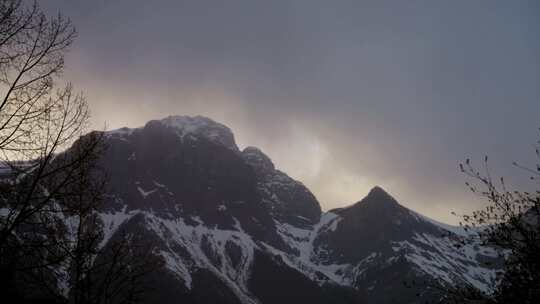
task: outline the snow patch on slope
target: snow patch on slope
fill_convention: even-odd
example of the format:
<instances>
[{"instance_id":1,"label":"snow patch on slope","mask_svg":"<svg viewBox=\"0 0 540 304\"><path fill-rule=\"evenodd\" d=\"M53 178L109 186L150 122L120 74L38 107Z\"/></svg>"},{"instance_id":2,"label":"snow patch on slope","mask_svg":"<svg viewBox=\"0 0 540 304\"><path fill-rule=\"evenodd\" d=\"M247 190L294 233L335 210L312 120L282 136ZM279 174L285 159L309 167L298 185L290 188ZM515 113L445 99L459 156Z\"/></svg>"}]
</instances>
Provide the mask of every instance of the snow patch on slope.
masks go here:
<instances>
[{"instance_id":1,"label":"snow patch on slope","mask_svg":"<svg viewBox=\"0 0 540 304\"><path fill-rule=\"evenodd\" d=\"M120 212L104 213L100 213L98 214L103 224L103 239L100 244L100 248L104 246L109 241L112 236L122 224L139 212L137 211L126 212L127 206L123 206L125 207Z\"/></svg>"},{"instance_id":2,"label":"snow patch on slope","mask_svg":"<svg viewBox=\"0 0 540 304\"><path fill-rule=\"evenodd\" d=\"M165 260L167 268L184 281L186 288L192 289L192 278L190 273L196 268L203 268L210 271L224 282L232 290L242 303L249 304L254 304L259 302L250 292L248 288L248 283L256 249L259 248L252 238L242 229L240 223L235 219L235 230L223 230L205 226L201 220L197 219L197 225L193 226L186 224L183 219L177 219L171 220L158 217L150 213L145 213L145 217L150 228L165 241L168 250L160 252ZM227 244L233 244L241 249L239 262L234 264L226 249ZM185 263L185 258L178 255L173 248L179 245L186 249L189 254L189 258L193 260L194 265ZM208 251L203 250L204 246L209 246L211 251L210 257Z\"/></svg>"},{"instance_id":3,"label":"snow patch on slope","mask_svg":"<svg viewBox=\"0 0 540 304\"><path fill-rule=\"evenodd\" d=\"M153 189L148 191L145 191L142 187L138 186L137 185L137 189L139 193L140 193L143 198L145 198L151 194L157 191L157 189Z\"/></svg>"},{"instance_id":4,"label":"snow patch on slope","mask_svg":"<svg viewBox=\"0 0 540 304\"><path fill-rule=\"evenodd\" d=\"M319 260L314 249L314 242L318 234L324 231L334 231L342 218L335 213L327 212L322 215L319 222L311 227L311 229L299 228L288 224L275 221L278 233L284 241L292 248L296 250L295 254L286 253L275 248L267 244L264 244L265 248L272 254L281 258L284 263L302 273L320 285L330 282L346 286L352 286L354 279L359 272L362 262L357 265L343 264L325 264Z\"/></svg>"},{"instance_id":5,"label":"snow patch on slope","mask_svg":"<svg viewBox=\"0 0 540 304\"><path fill-rule=\"evenodd\" d=\"M479 262L480 256L495 258L498 254L492 249L472 244L468 244L459 249L455 247L455 242L447 237L437 237L423 233L414 235L412 240L397 242L394 243L393 248L394 252L404 253L405 258L410 262L417 266L419 270L435 278L441 279L444 282L454 286L461 283L467 283L484 292L489 294L496 278L496 270L488 267Z\"/></svg>"}]
</instances>

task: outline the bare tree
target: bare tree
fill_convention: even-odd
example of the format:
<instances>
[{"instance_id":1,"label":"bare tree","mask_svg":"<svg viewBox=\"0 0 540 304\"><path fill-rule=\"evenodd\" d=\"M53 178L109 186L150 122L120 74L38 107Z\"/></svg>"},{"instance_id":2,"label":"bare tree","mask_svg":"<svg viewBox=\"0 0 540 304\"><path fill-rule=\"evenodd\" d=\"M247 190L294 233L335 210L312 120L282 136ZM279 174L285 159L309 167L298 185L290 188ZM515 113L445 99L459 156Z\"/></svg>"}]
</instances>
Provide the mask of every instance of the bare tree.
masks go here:
<instances>
[{"instance_id":1,"label":"bare tree","mask_svg":"<svg viewBox=\"0 0 540 304\"><path fill-rule=\"evenodd\" d=\"M54 252L53 244L60 233L55 216L59 211L55 207L55 201L67 184L74 180L76 167L85 159L75 160L60 167L52 166L57 153L83 132L89 115L87 103L81 94L74 94L71 84L67 84L61 89L53 89L64 66L64 55L75 37L75 31L70 21L62 17L48 18L40 10L36 2L27 5L21 1L0 1L0 94L0 159L5 177L1 184L0 251L0 263L3 285L13 290L15 272L42 267L59 262L52 253L42 259L36 257L36 251L42 254ZM59 180L55 187L44 187L45 181ZM55 178L65 170L72 172L62 180ZM92 154L92 147L89 147L87 156Z\"/></svg>"},{"instance_id":2,"label":"bare tree","mask_svg":"<svg viewBox=\"0 0 540 304\"><path fill-rule=\"evenodd\" d=\"M40 213L39 219L32 224L25 224L16 233L17 244L13 246L18 254L11 265L21 265L15 269L21 274L17 278L26 288L30 287L38 293L31 297L52 299L60 303L66 302L80 304L123 303L136 303L141 299L145 291L145 276L162 264L152 252L153 247L140 237L121 231L110 241L104 238L104 228L98 214L104 200L105 179L103 170L98 166L99 148L94 154L68 170L64 170L42 181L45 188L56 188L59 183L64 184L51 204ZM69 163L82 158L81 154L88 154L88 145L98 142L103 133L95 132L84 136L73 145L70 149L56 157L52 164L52 168L63 168ZM21 192L15 191L16 197ZM30 233L26 233L30 227Z\"/></svg>"},{"instance_id":3,"label":"bare tree","mask_svg":"<svg viewBox=\"0 0 540 304\"><path fill-rule=\"evenodd\" d=\"M473 241L495 247L504 261L504 271L500 273L497 286L493 286L495 293L483 297L482 303L537 303L540 299L540 189L537 188L540 180L540 153L537 147L536 151L537 163L531 168L514 162L514 166L527 173L535 188L533 191L511 190L503 178L494 179L490 172L487 156L484 160L483 168L478 169L467 159L465 163L460 165L461 170L472 180L466 183L471 191L483 197L487 202L487 206L483 209L476 211L469 215L464 215L461 225L467 230L471 232L470 236L461 240L462 244Z\"/></svg>"},{"instance_id":4,"label":"bare tree","mask_svg":"<svg viewBox=\"0 0 540 304\"><path fill-rule=\"evenodd\" d=\"M135 303L141 299L146 289L144 285L144 277L161 264L160 260L152 252L152 246L138 236L122 231L118 232L114 240L104 243L103 224L98 215L98 208L102 205L105 185L104 178L99 176L101 171L96 166L97 161L89 161L79 171L80 175L75 184L68 190L76 197L70 197L63 205L69 218L63 221L69 225L69 231L67 241L60 246L67 256L58 272L56 277L63 278L69 302L78 304ZM70 155L84 152L88 141L93 142L95 136L101 136L101 133L92 133L79 140L70 150Z\"/></svg>"},{"instance_id":5,"label":"bare tree","mask_svg":"<svg viewBox=\"0 0 540 304\"><path fill-rule=\"evenodd\" d=\"M146 271L149 267L135 259L148 251L135 244L129 235L106 247L102 246L102 225L97 213L102 202L103 178L97 165L103 146L103 133L97 132L81 137L87 129L89 118L88 105L83 95L75 92L72 85L61 80L65 55L77 35L70 20L59 15L50 19L42 12L36 2L29 3L19 0L1 0L0 5L0 243L0 288L5 289L4 295L23 285L32 296L49 298L59 302L84 303L110 303L109 301L132 303L138 293L125 291L137 285L142 269ZM114 287L122 297L112 297Z\"/></svg>"},{"instance_id":6,"label":"bare tree","mask_svg":"<svg viewBox=\"0 0 540 304\"><path fill-rule=\"evenodd\" d=\"M0 152L2 164L9 167L12 174L26 177L22 183L27 195L10 208L8 216L3 219L0 234L0 249L4 246L15 229L27 220L41 211L55 196L56 189L43 192L41 181L60 172L64 168L52 168L52 161L60 150L64 148L82 133L89 117L88 106L82 94L74 94L72 86L68 84L62 89L54 90L55 79L63 70L65 53L75 37L75 31L70 21L60 16L49 20L41 11L35 2L29 6L20 1L0 1L0 91L3 95L0 101ZM65 164L75 166L77 160L72 164Z\"/></svg>"},{"instance_id":7,"label":"bare tree","mask_svg":"<svg viewBox=\"0 0 540 304\"><path fill-rule=\"evenodd\" d=\"M24 157L28 159L42 158L63 147L79 135L86 125L89 114L87 104L82 95L73 93L72 85L66 84L62 89L54 89L57 78L63 71L65 54L75 38L76 32L70 20L59 15L54 18L47 18L34 1L33 5L26 5L20 0L7 0L0 3L0 80L2 96L0 102L0 151L4 157Z\"/></svg>"}]
</instances>

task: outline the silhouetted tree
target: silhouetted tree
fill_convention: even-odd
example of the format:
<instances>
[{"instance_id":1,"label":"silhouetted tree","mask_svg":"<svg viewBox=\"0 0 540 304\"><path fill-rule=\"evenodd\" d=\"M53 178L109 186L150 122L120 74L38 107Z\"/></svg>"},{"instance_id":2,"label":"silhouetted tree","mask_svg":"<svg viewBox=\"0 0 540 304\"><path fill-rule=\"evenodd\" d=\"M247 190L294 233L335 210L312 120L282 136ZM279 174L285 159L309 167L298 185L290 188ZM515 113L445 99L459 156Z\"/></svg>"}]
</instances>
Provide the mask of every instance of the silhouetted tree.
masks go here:
<instances>
[{"instance_id":1,"label":"silhouetted tree","mask_svg":"<svg viewBox=\"0 0 540 304\"><path fill-rule=\"evenodd\" d=\"M462 289L459 294L462 299L470 298L480 303L539 303L540 299L540 192L538 188L540 176L540 152L536 149L537 163L531 168L514 162L514 166L529 174L535 189L529 191L509 189L503 177L494 179L490 173L487 156L484 160L483 168L479 169L472 165L468 158L464 164L460 164L460 169L472 180L466 183L471 191L483 197L487 202L486 207L471 214L463 216L462 226L471 233L469 237L462 239L460 243L478 242L495 248L504 261L503 271L499 274L497 285L493 287L494 293L488 295Z\"/></svg>"},{"instance_id":2,"label":"silhouetted tree","mask_svg":"<svg viewBox=\"0 0 540 304\"><path fill-rule=\"evenodd\" d=\"M97 164L103 148L102 133L96 132L80 137L86 130L89 118L88 104L82 94L75 93L71 84L62 84L60 76L64 67L64 56L75 39L76 33L71 21L60 15L50 18L42 12L36 2L29 3L19 0L1 0L0 6L0 289L3 296L22 297L21 292L25 293L24 298L46 298L56 302L85 303L133 303L140 293L139 282L143 273L151 268L150 250L134 242L133 236L126 235L108 246L103 246L103 228L97 212L102 200L105 179Z\"/></svg>"}]
</instances>

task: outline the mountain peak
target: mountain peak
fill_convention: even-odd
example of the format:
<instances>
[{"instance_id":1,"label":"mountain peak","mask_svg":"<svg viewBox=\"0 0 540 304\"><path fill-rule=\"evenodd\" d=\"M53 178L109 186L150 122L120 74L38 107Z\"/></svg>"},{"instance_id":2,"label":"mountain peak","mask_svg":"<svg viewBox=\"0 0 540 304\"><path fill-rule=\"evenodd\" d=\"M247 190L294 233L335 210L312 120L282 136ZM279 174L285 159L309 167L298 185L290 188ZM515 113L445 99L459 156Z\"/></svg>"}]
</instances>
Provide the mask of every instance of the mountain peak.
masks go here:
<instances>
[{"instance_id":1,"label":"mountain peak","mask_svg":"<svg viewBox=\"0 0 540 304\"><path fill-rule=\"evenodd\" d=\"M397 203L393 197L389 194L382 188L379 186L375 186L370 190L368 194L362 201L375 201L380 202L393 201Z\"/></svg>"},{"instance_id":2,"label":"mountain peak","mask_svg":"<svg viewBox=\"0 0 540 304\"><path fill-rule=\"evenodd\" d=\"M346 213L356 213L363 209L362 213L371 210L374 212L393 213L392 210L405 210L406 208L402 206L389 194L385 190L378 186L374 186L369 192L363 199L354 204L349 206L342 209L340 209Z\"/></svg>"},{"instance_id":3,"label":"mountain peak","mask_svg":"<svg viewBox=\"0 0 540 304\"><path fill-rule=\"evenodd\" d=\"M238 148L235 142L234 136L231 130L226 126L207 117L201 116L184 116L176 115L174 116L169 116L159 121L159 122L168 127L176 129L179 136L183 139L186 135L201 136L213 142L221 144L238 152Z\"/></svg>"},{"instance_id":4,"label":"mountain peak","mask_svg":"<svg viewBox=\"0 0 540 304\"><path fill-rule=\"evenodd\" d=\"M356 204L366 206L372 206L378 208L392 209L397 208L404 208L387 192L379 186L374 186L369 192L366 197Z\"/></svg>"},{"instance_id":5,"label":"mountain peak","mask_svg":"<svg viewBox=\"0 0 540 304\"><path fill-rule=\"evenodd\" d=\"M203 138L217 144L221 145L238 152L239 150L235 141L234 135L228 127L207 117L201 116L190 116L172 115L159 120L152 120L146 123L144 127L140 128L128 128L126 127L105 132L110 137L117 137L124 138L133 134L134 131L143 129L147 130L156 127L165 127L174 131L182 141L188 136L194 138Z\"/></svg>"},{"instance_id":6,"label":"mountain peak","mask_svg":"<svg viewBox=\"0 0 540 304\"><path fill-rule=\"evenodd\" d=\"M226 126L222 125L207 117L198 115L194 116L180 115L172 115L159 120L163 123L169 126L175 127L183 129L187 127L190 128L196 128L204 126L213 125L218 125L228 129Z\"/></svg>"}]
</instances>

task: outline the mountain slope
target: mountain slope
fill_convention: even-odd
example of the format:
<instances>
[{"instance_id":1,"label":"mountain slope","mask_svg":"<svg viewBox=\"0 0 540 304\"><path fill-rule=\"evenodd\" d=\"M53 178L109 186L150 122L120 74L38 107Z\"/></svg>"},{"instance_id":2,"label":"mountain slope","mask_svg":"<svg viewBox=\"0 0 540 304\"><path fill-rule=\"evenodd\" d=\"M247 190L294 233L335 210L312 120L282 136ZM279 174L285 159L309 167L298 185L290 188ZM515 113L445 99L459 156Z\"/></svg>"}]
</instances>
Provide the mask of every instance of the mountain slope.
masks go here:
<instances>
[{"instance_id":1,"label":"mountain slope","mask_svg":"<svg viewBox=\"0 0 540 304\"><path fill-rule=\"evenodd\" d=\"M441 281L445 284L470 284L487 291L495 271L482 265L483 260L496 258L494 252L488 248L472 246L461 251L452 247L453 229L430 220L407 209L379 187L374 188L363 200L348 207L323 213L317 200L306 187L275 168L270 158L257 148L249 147L240 152L230 129L205 117L174 116L150 122L138 129L120 129L106 133L107 151L100 162L110 173L109 198L100 213L105 232L104 246L119 230L143 234L155 244L155 252L165 261L165 267L155 278L157 289L147 302L174 303L183 301L193 303L297 303L300 299L315 303L412 303L441 297L440 292L422 287L405 288L402 282L413 280Z\"/></svg>"}]
</instances>

